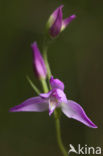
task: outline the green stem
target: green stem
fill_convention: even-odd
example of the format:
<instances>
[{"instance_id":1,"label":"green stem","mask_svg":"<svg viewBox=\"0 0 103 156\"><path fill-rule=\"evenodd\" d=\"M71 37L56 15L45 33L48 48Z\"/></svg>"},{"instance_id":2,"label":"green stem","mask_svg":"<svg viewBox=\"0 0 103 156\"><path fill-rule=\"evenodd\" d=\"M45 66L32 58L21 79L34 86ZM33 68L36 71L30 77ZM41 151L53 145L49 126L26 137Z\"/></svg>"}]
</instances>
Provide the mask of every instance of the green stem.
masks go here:
<instances>
[{"instance_id":1,"label":"green stem","mask_svg":"<svg viewBox=\"0 0 103 156\"><path fill-rule=\"evenodd\" d=\"M49 91L48 88L47 84L45 79L44 80L43 78L39 80L41 81L44 93L47 93Z\"/></svg>"},{"instance_id":2,"label":"green stem","mask_svg":"<svg viewBox=\"0 0 103 156\"><path fill-rule=\"evenodd\" d=\"M38 96L40 93L39 89L34 85L34 84L29 77L30 76L26 76L27 79L30 85L37 94Z\"/></svg>"},{"instance_id":3,"label":"green stem","mask_svg":"<svg viewBox=\"0 0 103 156\"><path fill-rule=\"evenodd\" d=\"M58 117L56 109L54 112L55 119L56 129L57 139L58 145L63 155L64 156L68 156L68 155L67 151L66 151L64 146L62 142L61 136L60 125L60 119Z\"/></svg>"},{"instance_id":4,"label":"green stem","mask_svg":"<svg viewBox=\"0 0 103 156\"><path fill-rule=\"evenodd\" d=\"M47 72L48 79L50 80L51 74L52 76L51 72L48 60L47 55L47 49L46 45L43 49L43 53L45 64L46 64Z\"/></svg>"}]
</instances>

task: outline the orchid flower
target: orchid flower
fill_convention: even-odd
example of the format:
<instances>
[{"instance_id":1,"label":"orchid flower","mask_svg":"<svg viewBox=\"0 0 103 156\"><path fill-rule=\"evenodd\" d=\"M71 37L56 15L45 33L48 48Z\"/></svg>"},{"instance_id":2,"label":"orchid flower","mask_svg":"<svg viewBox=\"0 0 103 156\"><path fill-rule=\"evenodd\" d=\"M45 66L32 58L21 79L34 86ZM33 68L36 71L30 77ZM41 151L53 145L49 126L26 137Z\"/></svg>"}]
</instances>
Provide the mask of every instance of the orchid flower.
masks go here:
<instances>
[{"instance_id":1,"label":"orchid flower","mask_svg":"<svg viewBox=\"0 0 103 156\"><path fill-rule=\"evenodd\" d=\"M74 14L64 19L63 20L63 15L62 11L63 5L62 5L58 7L51 15L48 21L47 26L49 28L49 32L50 36L54 38L55 37L69 25L72 20L76 18L76 14L75 16Z\"/></svg>"},{"instance_id":2,"label":"orchid flower","mask_svg":"<svg viewBox=\"0 0 103 156\"><path fill-rule=\"evenodd\" d=\"M50 116L53 113L56 108L61 108L62 112L69 118L72 118L81 122L87 126L93 128L97 128L97 127L87 116L85 112L81 106L77 103L75 101L69 100L67 98L65 93L64 92L64 86L63 81L62 83L59 79L55 79L54 80L53 75L50 80L51 90L47 93L43 93L36 97L32 97L28 99L19 105L16 106L10 109L10 112L40 112L48 110Z\"/></svg>"},{"instance_id":3,"label":"orchid flower","mask_svg":"<svg viewBox=\"0 0 103 156\"><path fill-rule=\"evenodd\" d=\"M44 60L39 50L36 42L34 42L31 46L32 50L33 54L32 52L33 56L33 68L35 73L39 79L40 79L44 78L45 80L47 73L46 67L44 61Z\"/></svg>"}]
</instances>

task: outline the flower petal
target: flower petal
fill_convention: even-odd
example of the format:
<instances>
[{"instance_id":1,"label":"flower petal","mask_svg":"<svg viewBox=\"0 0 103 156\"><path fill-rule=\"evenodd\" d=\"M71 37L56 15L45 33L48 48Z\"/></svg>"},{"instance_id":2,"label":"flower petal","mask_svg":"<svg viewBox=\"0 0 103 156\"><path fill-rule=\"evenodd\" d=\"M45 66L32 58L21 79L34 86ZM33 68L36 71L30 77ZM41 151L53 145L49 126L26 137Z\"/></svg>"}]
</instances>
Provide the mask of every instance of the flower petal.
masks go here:
<instances>
[{"instance_id":1,"label":"flower petal","mask_svg":"<svg viewBox=\"0 0 103 156\"><path fill-rule=\"evenodd\" d=\"M52 16L55 22L55 18L56 19L58 15L58 11L64 7L64 5L60 5L52 14L51 16Z\"/></svg>"},{"instance_id":2,"label":"flower petal","mask_svg":"<svg viewBox=\"0 0 103 156\"><path fill-rule=\"evenodd\" d=\"M59 102L56 103L67 103L67 101L66 94L64 93L65 92L60 89L54 89L53 88L51 97L54 99L57 99L55 100Z\"/></svg>"},{"instance_id":3,"label":"flower petal","mask_svg":"<svg viewBox=\"0 0 103 156\"><path fill-rule=\"evenodd\" d=\"M49 104L48 100L42 98L38 96L39 97L33 97L28 99L21 104L13 107L13 108L10 109L10 112L41 112L47 110L49 106Z\"/></svg>"},{"instance_id":4,"label":"flower petal","mask_svg":"<svg viewBox=\"0 0 103 156\"><path fill-rule=\"evenodd\" d=\"M59 8L56 14L57 14L57 16L52 24L50 28L50 36L52 37L56 37L60 32L62 24L62 7L59 7Z\"/></svg>"},{"instance_id":5,"label":"flower petal","mask_svg":"<svg viewBox=\"0 0 103 156\"><path fill-rule=\"evenodd\" d=\"M52 93L52 90L47 93L42 93L41 92L40 97L47 99L49 98Z\"/></svg>"},{"instance_id":6,"label":"flower petal","mask_svg":"<svg viewBox=\"0 0 103 156\"><path fill-rule=\"evenodd\" d=\"M50 27L51 27L55 21L58 15L59 10L63 8L63 5L60 5L57 9L56 7L56 11L55 9L54 11L50 16L47 24L49 28Z\"/></svg>"},{"instance_id":7,"label":"flower petal","mask_svg":"<svg viewBox=\"0 0 103 156\"><path fill-rule=\"evenodd\" d=\"M63 112L67 117L75 119L81 122L87 126L93 128L97 128L97 127L87 116L85 112L81 106L75 102L71 100L68 100L68 101L67 105L66 103L62 105L62 110Z\"/></svg>"},{"instance_id":8,"label":"flower petal","mask_svg":"<svg viewBox=\"0 0 103 156\"><path fill-rule=\"evenodd\" d=\"M75 19L76 17L76 15L71 15L73 16L70 16L62 21L62 25L61 30L62 32L67 26L68 25L72 22L71 21Z\"/></svg>"},{"instance_id":9,"label":"flower petal","mask_svg":"<svg viewBox=\"0 0 103 156\"><path fill-rule=\"evenodd\" d=\"M53 76L52 76L50 80L50 84L52 88L52 89L57 88L63 90L64 90L64 83L58 79L54 79Z\"/></svg>"}]
</instances>

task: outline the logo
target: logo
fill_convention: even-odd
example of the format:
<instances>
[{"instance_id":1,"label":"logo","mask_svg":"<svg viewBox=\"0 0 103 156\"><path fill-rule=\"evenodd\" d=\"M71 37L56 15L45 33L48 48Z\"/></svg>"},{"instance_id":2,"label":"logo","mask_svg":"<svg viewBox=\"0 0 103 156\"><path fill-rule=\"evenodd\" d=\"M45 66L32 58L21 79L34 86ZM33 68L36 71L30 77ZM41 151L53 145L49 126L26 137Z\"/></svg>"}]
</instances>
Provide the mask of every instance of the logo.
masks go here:
<instances>
[{"instance_id":1,"label":"logo","mask_svg":"<svg viewBox=\"0 0 103 156\"><path fill-rule=\"evenodd\" d=\"M91 147L87 145L81 146L79 143L78 146L75 148L72 144L68 145L70 146L70 150L69 148L68 154L73 153L86 155L90 154L94 155L92 154L96 155L94 154L98 155L101 155L102 154L102 150L101 147Z\"/></svg>"}]
</instances>

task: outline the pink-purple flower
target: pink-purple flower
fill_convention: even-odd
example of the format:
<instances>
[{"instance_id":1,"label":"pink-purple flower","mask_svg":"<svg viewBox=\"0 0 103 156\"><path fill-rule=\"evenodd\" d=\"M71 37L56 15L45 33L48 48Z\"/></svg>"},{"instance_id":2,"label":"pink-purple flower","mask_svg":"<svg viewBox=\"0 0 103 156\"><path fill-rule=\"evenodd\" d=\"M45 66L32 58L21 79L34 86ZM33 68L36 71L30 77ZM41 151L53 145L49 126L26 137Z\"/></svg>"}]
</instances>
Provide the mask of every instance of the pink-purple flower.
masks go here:
<instances>
[{"instance_id":1,"label":"pink-purple flower","mask_svg":"<svg viewBox=\"0 0 103 156\"><path fill-rule=\"evenodd\" d=\"M71 21L75 19L76 18L76 14L75 16L74 14L64 19L63 18L63 12L62 11L63 5L62 5L58 7L51 15L48 21L47 26L48 27L50 36L54 38L55 37L69 25Z\"/></svg>"},{"instance_id":2,"label":"pink-purple flower","mask_svg":"<svg viewBox=\"0 0 103 156\"><path fill-rule=\"evenodd\" d=\"M63 82L62 82L58 79L54 79L52 76L50 80L51 90L47 93L43 93L36 97L32 97L28 99L19 105L16 106L10 109L10 112L40 112L48 110L50 116L53 113L56 108L61 108L62 112L69 118L72 118L81 122L87 126L93 128L97 128L97 127L87 116L85 112L81 106L79 104L72 100L68 100L65 93L64 92L64 86Z\"/></svg>"},{"instance_id":3,"label":"pink-purple flower","mask_svg":"<svg viewBox=\"0 0 103 156\"><path fill-rule=\"evenodd\" d=\"M44 78L45 80L47 73L46 67L44 61L44 60L39 50L36 42L35 42L31 45L33 57L33 68L35 73L39 79L40 79Z\"/></svg>"}]
</instances>

